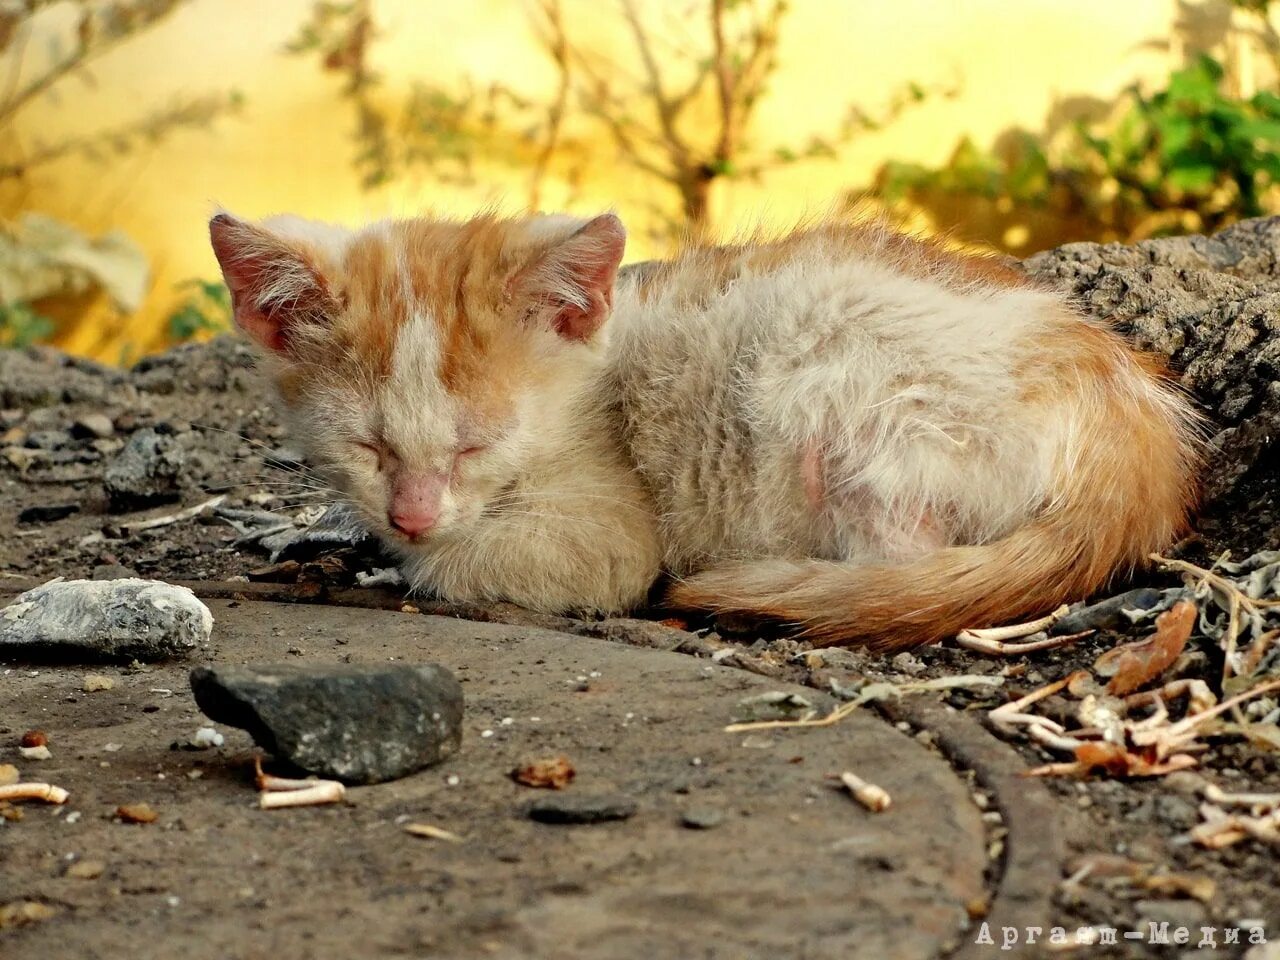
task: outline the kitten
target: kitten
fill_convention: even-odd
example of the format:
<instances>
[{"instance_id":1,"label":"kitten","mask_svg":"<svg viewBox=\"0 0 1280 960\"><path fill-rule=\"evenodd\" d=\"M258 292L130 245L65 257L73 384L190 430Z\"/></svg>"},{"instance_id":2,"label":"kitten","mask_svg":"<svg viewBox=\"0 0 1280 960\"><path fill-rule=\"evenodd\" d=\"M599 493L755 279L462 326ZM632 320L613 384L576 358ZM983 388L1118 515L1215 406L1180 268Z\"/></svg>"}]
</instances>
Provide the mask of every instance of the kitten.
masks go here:
<instances>
[{"instance_id":1,"label":"kitten","mask_svg":"<svg viewBox=\"0 0 1280 960\"><path fill-rule=\"evenodd\" d=\"M663 572L673 578L665 598L674 608L752 614L796 624L817 643L904 648L1081 598L1169 543L1186 523L1196 484L1195 413L1152 363L1058 296L993 260L958 255L877 227L831 223L771 242L691 248L669 262L619 272L626 232L612 214L585 221L560 216L383 222L356 232L284 216L255 225L219 213L209 227L240 328L260 347L293 430L315 464L401 557L412 583L448 599L510 600L536 610L617 613L642 604Z\"/></svg>"}]
</instances>

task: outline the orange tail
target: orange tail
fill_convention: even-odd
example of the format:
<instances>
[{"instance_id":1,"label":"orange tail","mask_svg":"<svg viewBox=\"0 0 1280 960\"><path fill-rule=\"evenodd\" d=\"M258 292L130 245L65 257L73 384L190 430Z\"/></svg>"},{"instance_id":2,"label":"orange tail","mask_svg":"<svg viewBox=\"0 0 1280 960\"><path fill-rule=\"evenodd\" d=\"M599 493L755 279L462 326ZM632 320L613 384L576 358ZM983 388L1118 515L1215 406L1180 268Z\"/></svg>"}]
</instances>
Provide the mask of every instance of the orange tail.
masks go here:
<instances>
[{"instance_id":1,"label":"orange tail","mask_svg":"<svg viewBox=\"0 0 1280 960\"><path fill-rule=\"evenodd\" d=\"M1094 417L1092 427L1043 512L1002 539L985 544L948 547L911 562L861 564L819 560L766 560L717 566L675 584L668 593L668 603L679 608L760 616L797 625L803 636L824 646L860 643L882 651L904 649L950 637L962 630L1030 616L1093 593L1120 570L1132 570L1152 552L1165 548L1185 527L1195 496L1195 415L1181 398L1158 387L1135 396L1115 390Z\"/></svg>"}]
</instances>

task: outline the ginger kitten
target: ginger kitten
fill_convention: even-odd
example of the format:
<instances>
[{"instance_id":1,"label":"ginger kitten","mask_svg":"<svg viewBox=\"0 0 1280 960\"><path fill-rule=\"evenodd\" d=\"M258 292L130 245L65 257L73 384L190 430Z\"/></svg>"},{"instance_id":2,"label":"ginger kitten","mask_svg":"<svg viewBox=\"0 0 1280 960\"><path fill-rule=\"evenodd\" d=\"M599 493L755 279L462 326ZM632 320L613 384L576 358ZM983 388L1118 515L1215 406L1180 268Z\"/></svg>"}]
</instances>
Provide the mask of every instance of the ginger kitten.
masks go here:
<instances>
[{"instance_id":1,"label":"ginger kitten","mask_svg":"<svg viewBox=\"0 0 1280 960\"><path fill-rule=\"evenodd\" d=\"M676 608L754 614L795 624L818 643L904 648L1081 598L1170 542L1185 524L1195 485L1194 411L1154 367L1106 328L1011 269L868 226L829 224L771 242L690 249L666 264L619 273L626 232L611 214L585 221L562 216L383 222L355 231L284 216L253 224L219 213L209 226L240 328L260 347L292 428L316 466L399 555L413 584L449 599L509 600L537 610L617 613L643 603L662 572L674 578L665 599Z\"/></svg>"}]
</instances>

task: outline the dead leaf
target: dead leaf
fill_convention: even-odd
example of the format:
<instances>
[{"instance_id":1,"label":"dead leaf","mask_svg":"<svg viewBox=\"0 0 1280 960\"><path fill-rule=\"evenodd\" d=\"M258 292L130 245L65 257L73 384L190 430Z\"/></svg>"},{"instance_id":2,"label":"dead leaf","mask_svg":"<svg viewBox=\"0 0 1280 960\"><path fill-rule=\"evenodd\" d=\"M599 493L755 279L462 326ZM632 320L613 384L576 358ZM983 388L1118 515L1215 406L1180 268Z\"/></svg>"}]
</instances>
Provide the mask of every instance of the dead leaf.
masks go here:
<instances>
[{"instance_id":1,"label":"dead leaf","mask_svg":"<svg viewBox=\"0 0 1280 960\"><path fill-rule=\"evenodd\" d=\"M566 756L536 760L519 767L512 772L512 776L515 781L524 785L537 788L562 789L572 781L576 774L574 767Z\"/></svg>"},{"instance_id":2,"label":"dead leaf","mask_svg":"<svg viewBox=\"0 0 1280 960\"><path fill-rule=\"evenodd\" d=\"M1122 744L1101 742L1087 742L1074 750L1079 773L1086 774L1099 768L1114 776L1144 777L1160 776L1196 765L1196 759L1187 754L1174 754L1162 760L1150 759L1142 754L1133 752Z\"/></svg>"},{"instance_id":3,"label":"dead leaf","mask_svg":"<svg viewBox=\"0 0 1280 960\"><path fill-rule=\"evenodd\" d=\"M158 813L146 803L120 805L116 810L116 814L124 823L145 824L155 822L158 818Z\"/></svg>"},{"instance_id":4,"label":"dead leaf","mask_svg":"<svg viewBox=\"0 0 1280 960\"><path fill-rule=\"evenodd\" d=\"M1181 654L1195 624L1198 613L1196 605L1188 601L1180 601L1156 619L1156 632L1143 640L1119 646L1103 654L1095 661L1094 668L1101 676L1111 676L1106 692L1118 696L1129 694L1157 678L1174 663Z\"/></svg>"}]
</instances>

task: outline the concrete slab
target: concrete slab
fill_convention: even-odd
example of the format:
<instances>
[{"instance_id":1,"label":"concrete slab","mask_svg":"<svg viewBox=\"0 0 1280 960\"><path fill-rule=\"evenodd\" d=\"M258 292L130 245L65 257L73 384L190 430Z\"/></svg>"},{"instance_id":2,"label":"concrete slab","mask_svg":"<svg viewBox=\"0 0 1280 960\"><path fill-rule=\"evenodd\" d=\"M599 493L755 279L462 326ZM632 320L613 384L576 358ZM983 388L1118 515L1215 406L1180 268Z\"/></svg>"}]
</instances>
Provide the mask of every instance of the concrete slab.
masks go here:
<instances>
[{"instance_id":1,"label":"concrete slab","mask_svg":"<svg viewBox=\"0 0 1280 960\"><path fill-rule=\"evenodd\" d=\"M141 673L93 666L117 681L112 691L82 692L83 669L13 666L4 671L0 762L16 761L16 738L28 727L47 731L53 760L21 763L24 779L48 780L72 791L66 808L25 805L21 822L0 822L0 904L25 899L46 902L58 912L47 920L0 933L4 956L102 958L431 957L856 958L887 960L934 957L960 940L969 907L984 900L984 826L967 788L940 757L871 714L855 714L834 727L731 735L722 731L742 698L781 688L812 698L816 692L682 656L534 629L356 609L211 601L216 620L210 662L440 661L455 671L468 695L463 749L445 765L397 782L349 790L350 806L258 811L248 763L254 751L246 734L228 729L226 746L196 753L174 748L203 724L186 684L187 665L155 666ZM620 792L636 800L638 812L626 821L580 826L547 825L529 820L524 808L542 792L518 785L508 775L523 760L563 753L578 770L569 792ZM888 789L894 805L881 815L866 812L824 778L850 769ZM112 816L117 804L149 802L161 816L150 826L126 826ZM681 826L681 812L696 805L724 811L721 826L695 831ZM466 837L459 845L404 834L403 820L431 823ZM63 875L75 860L102 860L105 870L96 880Z\"/></svg>"}]
</instances>

